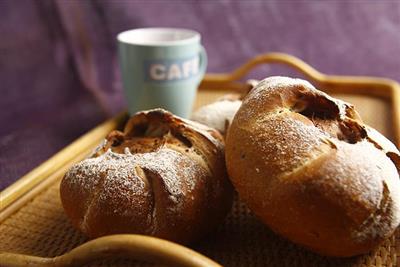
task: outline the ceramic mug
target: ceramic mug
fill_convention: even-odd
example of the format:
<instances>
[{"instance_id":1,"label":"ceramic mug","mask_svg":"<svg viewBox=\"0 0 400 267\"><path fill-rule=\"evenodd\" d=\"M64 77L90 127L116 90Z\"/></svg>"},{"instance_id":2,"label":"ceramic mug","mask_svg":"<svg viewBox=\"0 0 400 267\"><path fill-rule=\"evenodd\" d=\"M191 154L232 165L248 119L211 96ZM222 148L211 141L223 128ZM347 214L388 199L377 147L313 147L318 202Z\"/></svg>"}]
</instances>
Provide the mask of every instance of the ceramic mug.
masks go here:
<instances>
[{"instance_id":1,"label":"ceramic mug","mask_svg":"<svg viewBox=\"0 0 400 267\"><path fill-rule=\"evenodd\" d=\"M123 84L130 114L134 114L138 111L156 108L164 108L181 117L188 118L192 110L192 106L196 96L197 88L203 77L207 66L207 57L204 47L200 44L201 38L199 33L193 30L172 28L142 28L130 30L120 33L117 37L118 43L119 57L122 73Z\"/></svg>"}]
</instances>

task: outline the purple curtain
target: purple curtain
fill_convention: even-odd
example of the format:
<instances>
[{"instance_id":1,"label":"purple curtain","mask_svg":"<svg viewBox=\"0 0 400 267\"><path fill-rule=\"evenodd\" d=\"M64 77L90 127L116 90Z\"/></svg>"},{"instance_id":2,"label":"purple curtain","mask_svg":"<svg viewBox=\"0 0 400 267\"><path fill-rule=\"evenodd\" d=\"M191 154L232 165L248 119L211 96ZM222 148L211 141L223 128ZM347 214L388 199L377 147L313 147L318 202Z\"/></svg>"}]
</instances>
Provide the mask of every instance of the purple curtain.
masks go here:
<instances>
[{"instance_id":1,"label":"purple curtain","mask_svg":"<svg viewBox=\"0 0 400 267\"><path fill-rule=\"evenodd\" d=\"M400 80L400 3L396 1L311 1L307 2L251 1L56 1L47 0L29 1L1 0L0 5L0 84L1 91L0 100L0 190L5 187L100 122L124 108L116 51L115 37L118 32L132 28L157 26L191 28L200 32L209 57L208 72L220 72L229 71L254 55L272 51L286 52L300 57L325 73L383 76ZM253 74L258 77L280 73L288 73L286 69L263 67Z\"/></svg>"}]
</instances>

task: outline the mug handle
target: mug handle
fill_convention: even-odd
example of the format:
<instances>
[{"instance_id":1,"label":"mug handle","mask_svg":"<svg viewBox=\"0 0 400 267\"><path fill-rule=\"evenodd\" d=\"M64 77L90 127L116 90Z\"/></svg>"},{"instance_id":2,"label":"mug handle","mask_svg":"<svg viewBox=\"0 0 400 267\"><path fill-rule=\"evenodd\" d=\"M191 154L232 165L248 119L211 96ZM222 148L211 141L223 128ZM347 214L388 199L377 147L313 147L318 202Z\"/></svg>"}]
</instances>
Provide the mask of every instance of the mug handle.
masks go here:
<instances>
[{"instance_id":1,"label":"mug handle","mask_svg":"<svg viewBox=\"0 0 400 267\"><path fill-rule=\"evenodd\" d=\"M206 72L208 60L207 54L205 49L204 46L200 45L199 60L199 65L198 82L199 84L202 80Z\"/></svg>"}]
</instances>

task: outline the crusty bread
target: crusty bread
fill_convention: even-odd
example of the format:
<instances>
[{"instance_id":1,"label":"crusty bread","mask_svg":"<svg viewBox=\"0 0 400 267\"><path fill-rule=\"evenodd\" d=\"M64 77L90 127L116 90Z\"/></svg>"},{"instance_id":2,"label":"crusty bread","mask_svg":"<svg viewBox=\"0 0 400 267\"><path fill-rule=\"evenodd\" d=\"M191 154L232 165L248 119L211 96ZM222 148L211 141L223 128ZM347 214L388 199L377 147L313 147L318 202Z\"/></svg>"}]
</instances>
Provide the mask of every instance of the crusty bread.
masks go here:
<instances>
[{"instance_id":1,"label":"crusty bread","mask_svg":"<svg viewBox=\"0 0 400 267\"><path fill-rule=\"evenodd\" d=\"M194 112L191 117L191 120L195 121L208 126L217 130L223 135L225 135L226 131L230 124L235 114L241 105L242 104L241 95L239 94L230 94L224 96L216 101L207 105L201 107Z\"/></svg>"},{"instance_id":2,"label":"crusty bread","mask_svg":"<svg viewBox=\"0 0 400 267\"><path fill-rule=\"evenodd\" d=\"M271 77L260 82L248 95L233 120L226 138L226 161L229 175L240 196L254 213L273 230L293 241L321 254L333 256L351 256L367 252L393 233L400 222L400 183L398 171L400 167L400 153L393 144L376 131L363 124L361 118L350 104L335 99L316 89L309 83L303 80L283 77Z\"/></svg>"},{"instance_id":3,"label":"crusty bread","mask_svg":"<svg viewBox=\"0 0 400 267\"><path fill-rule=\"evenodd\" d=\"M223 135L225 136L228 128L231 123L233 118L237 111L240 107L243 99L247 94L259 81L257 80L248 80L245 87L241 89L242 93L234 93L223 95L222 97L211 103L203 106L194 111L191 117L191 120L195 121L208 126L217 130Z\"/></svg>"},{"instance_id":4,"label":"crusty bread","mask_svg":"<svg viewBox=\"0 0 400 267\"><path fill-rule=\"evenodd\" d=\"M232 188L227 177L224 161L224 149L221 135L216 131L205 126L179 118L162 109L137 113L128 121L123 132L115 131L110 133L104 142L91 157L80 162L71 167L62 180L60 189L62 204L73 225L90 237L94 237L119 233L131 233L151 235L182 243L188 243L201 237L220 223L231 206L232 196Z\"/></svg>"}]
</instances>

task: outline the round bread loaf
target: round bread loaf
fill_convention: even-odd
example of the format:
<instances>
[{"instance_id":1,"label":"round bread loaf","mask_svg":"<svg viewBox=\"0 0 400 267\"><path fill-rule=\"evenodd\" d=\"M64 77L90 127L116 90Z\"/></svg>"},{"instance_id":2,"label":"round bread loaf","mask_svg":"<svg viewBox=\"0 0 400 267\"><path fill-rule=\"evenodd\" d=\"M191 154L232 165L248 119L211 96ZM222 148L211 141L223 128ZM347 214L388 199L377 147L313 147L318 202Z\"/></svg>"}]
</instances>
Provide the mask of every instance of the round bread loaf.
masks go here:
<instances>
[{"instance_id":1,"label":"round bread loaf","mask_svg":"<svg viewBox=\"0 0 400 267\"><path fill-rule=\"evenodd\" d=\"M262 81L248 94L233 120L226 137L226 162L229 176L241 198L258 217L274 231L293 241L321 254L344 257L368 252L393 233L400 222L400 182L399 178L400 162L399 152L393 144L380 134L364 124L352 105L333 98L315 88L309 83L303 80L283 77L271 77Z\"/></svg>"},{"instance_id":2,"label":"round bread loaf","mask_svg":"<svg viewBox=\"0 0 400 267\"><path fill-rule=\"evenodd\" d=\"M229 94L224 96L216 101L207 105L201 107L195 111L191 117L192 120L201 123L217 130L222 134L225 135L226 131L228 128L235 114L239 108L242 102L240 94Z\"/></svg>"},{"instance_id":3,"label":"round bread loaf","mask_svg":"<svg viewBox=\"0 0 400 267\"><path fill-rule=\"evenodd\" d=\"M221 135L216 131L200 124L179 118L163 110L152 110L135 114L127 123L123 132L114 131L109 134L105 141L91 157L73 165L63 178L60 189L62 204L74 226L90 237L121 233L130 233L150 235L182 243L188 243L201 237L220 223L231 206L233 190L227 177L224 159L224 149Z\"/></svg>"},{"instance_id":4,"label":"round bread loaf","mask_svg":"<svg viewBox=\"0 0 400 267\"><path fill-rule=\"evenodd\" d=\"M203 106L198 109L192 114L191 119L200 123L208 126L217 130L222 134L225 135L229 126L231 123L234 116L241 105L244 97L259 81L257 80L248 80L243 88L241 88L241 93L235 93L223 95L222 97L211 103Z\"/></svg>"}]
</instances>

